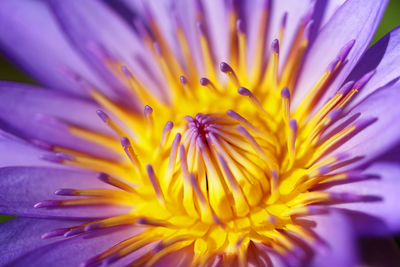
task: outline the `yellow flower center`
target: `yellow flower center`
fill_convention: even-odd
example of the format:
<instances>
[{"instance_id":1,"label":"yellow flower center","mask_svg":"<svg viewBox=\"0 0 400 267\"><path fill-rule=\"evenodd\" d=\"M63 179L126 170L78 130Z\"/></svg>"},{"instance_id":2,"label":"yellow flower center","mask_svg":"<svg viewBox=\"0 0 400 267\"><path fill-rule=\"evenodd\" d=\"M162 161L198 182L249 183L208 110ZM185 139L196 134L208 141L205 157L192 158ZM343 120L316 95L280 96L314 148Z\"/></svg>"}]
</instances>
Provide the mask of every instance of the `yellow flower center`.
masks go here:
<instances>
[{"instance_id":1,"label":"yellow flower center","mask_svg":"<svg viewBox=\"0 0 400 267\"><path fill-rule=\"evenodd\" d=\"M245 265L247 252L252 243L262 243L281 255L289 253L294 247L291 234L313 243L315 238L311 230L299 222L299 217L322 211L311 205L334 200L346 200L347 195L332 195L324 191L312 190L316 185L348 178L346 173L327 175L339 162L349 159L345 156L325 157L342 140L362 128L359 124L353 124L328 136L323 135L325 129L333 122L350 99L370 77L363 77L360 82L347 84L318 111L312 110L319 96L343 62L354 41L346 45L302 102L294 108L291 104L291 97L303 56L308 44L307 19L301 21L288 58L279 73L279 43L284 33L284 23L268 55L265 46L265 28L268 12L262 10L259 29L261 38L256 47L252 66L247 66L247 51L246 34L234 8L230 12L231 45L230 63L216 64L204 24L200 20L198 36L207 77L200 77L193 63L184 31L177 25L176 35L183 54L182 63L175 58L154 21L149 24L156 42L147 34L142 35L143 41L151 52L166 80L169 94L165 100L150 93L140 79L119 61L110 58L105 63L113 73L129 84L132 91L144 105L143 114L134 113L121 107L87 84L86 88L91 96L119 121L113 121L104 111L98 111L99 115L119 136L128 161L116 163L83 156L65 148L54 147L55 151L74 155L60 160L64 163L103 172L99 179L119 189L111 190L59 190L56 194L86 197L57 201L58 206L102 204L124 205L132 207L131 213L72 227L65 231L76 233L124 224L135 224L143 230L92 259L98 263L116 255L120 258L157 241L157 246L134 263L152 265L167 254L188 246L193 246L194 255L193 264L203 264L219 254L235 255L241 265ZM120 153L122 148L112 139L70 125L69 130L72 134L98 143ZM38 207L50 205L43 202Z\"/></svg>"}]
</instances>

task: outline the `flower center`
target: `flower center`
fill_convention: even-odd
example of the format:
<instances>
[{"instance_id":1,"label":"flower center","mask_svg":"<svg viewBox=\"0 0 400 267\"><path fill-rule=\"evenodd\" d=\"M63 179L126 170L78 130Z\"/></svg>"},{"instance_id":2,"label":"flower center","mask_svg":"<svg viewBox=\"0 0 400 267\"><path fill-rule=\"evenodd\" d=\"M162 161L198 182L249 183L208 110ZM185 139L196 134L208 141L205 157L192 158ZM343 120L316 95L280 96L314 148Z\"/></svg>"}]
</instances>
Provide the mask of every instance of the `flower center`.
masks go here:
<instances>
[{"instance_id":1,"label":"flower center","mask_svg":"<svg viewBox=\"0 0 400 267\"><path fill-rule=\"evenodd\" d=\"M349 178L347 173L329 174L341 161L349 159L345 155L325 156L345 138L362 129L368 121L351 124L335 133L324 135L326 129L333 123L356 92L371 78L371 74L345 85L317 112L311 112L318 102L318 98L345 59L354 42L346 44L302 102L295 107L291 103L299 68L309 40L310 14L306 15L300 22L288 59L279 72L279 43L285 28L286 14L282 19L278 39L273 40L269 54L265 46L268 6L262 8L259 29L261 37L254 50L254 71L247 68L248 47L245 28L236 7L232 6L228 9L230 33L230 65L222 61L218 67L226 80L219 77L202 9L197 10L198 30L196 37L199 41L201 56L208 78L201 77L196 69L182 25L177 21L177 38L182 51L183 65L174 57L155 22L151 20L148 27L141 27L140 37L159 68L167 85L169 101L162 101L147 90L146 81L124 66L121 71L133 94L145 105L141 116L121 107L88 84L84 85L90 96L125 125L121 126L102 111L97 111L100 118L120 137L123 151L129 161L111 162L83 156L68 149L52 146L52 150L59 153L45 157L49 160L102 172L98 178L114 189L61 189L55 194L80 198L39 202L35 208L108 204L132 207L132 211L126 214L47 233L44 238L62 235L69 236L100 228L131 224L141 227L143 231L88 261L88 265L117 260L145 246L157 243L157 249L147 253L142 260L148 260L151 265L170 252L193 244L194 250L193 265L200 265L218 254L236 254L243 264L247 252L254 242L265 244L283 257L294 250L293 235L309 242L316 241L310 228L301 223L300 217L322 211L311 205L333 200L344 201L357 199L348 195L332 195L322 190L314 190L314 185ZM90 141L94 140L112 150L122 152L114 140L78 127L66 125L70 133ZM120 61L108 57L104 64L121 79Z\"/></svg>"}]
</instances>

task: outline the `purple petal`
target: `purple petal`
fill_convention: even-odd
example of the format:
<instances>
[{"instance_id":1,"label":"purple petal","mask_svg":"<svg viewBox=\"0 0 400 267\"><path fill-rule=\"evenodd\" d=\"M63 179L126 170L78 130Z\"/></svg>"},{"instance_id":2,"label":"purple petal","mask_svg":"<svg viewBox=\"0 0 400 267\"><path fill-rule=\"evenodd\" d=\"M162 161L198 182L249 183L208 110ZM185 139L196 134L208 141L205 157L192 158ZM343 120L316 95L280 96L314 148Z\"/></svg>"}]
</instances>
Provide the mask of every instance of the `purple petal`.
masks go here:
<instances>
[{"instance_id":1,"label":"purple petal","mask_svg":"<svg viewBox=\"0 0 400 267\"><path fill-rule=\"evenodd\" d=\"M31 75L44 85L52 88L69 91L80 95L84 95L84 93L74 80L62 73L64 68L72 69L102 89L102 81L85 64L85 63L74 50L68 42L58 26L55 20L44 3L40 1L28 0L17 1L9 0L5 0L0 2L0 49L4 51L12 60L23 68Z\"/></svg>"},{"instance_id":2,"label":"purple petal","mask_svg":"<svg viewBox=\"0 0 400 267\"><path fill-rule=\"evenodd\" d=\"M397 122L400 115L400 106L398 102L400 92L399 85L390 85L376 91L355 107L343 118L333 125L330 129L343 129L344 123L348 124L348 122L356 120L356 122L350 122L350 125L357 125L357 121L370 121L371 123L343 144L334 150L330 155L343 153L348 154L354 157L363 157L362 159L354 163L358 165L369 161L381 155L386 152L394 146L400 141L400 126Z\"/></svg>"},{"instance_id":3,"label":"purple petal","mask_svg":"<svg viewBox=\"0 0 400 267\"><path fill-rule=\"evenodd\" d=\"M388 1L384 0L374 1L376 0L348 0L333 14L331 18L321 30L309 50L298 82L293 100L294 106L299 103L313 86L320 78L332 60L336 58L340 50L351 40L355 40L355 44L346 58L346 63L341 69L334 80L326 90L326 92L317 106L316 109L337 91L356 64L368 46L373 36L382 16Z\"/></svg>"},{"instance_id":4,"label":"purple petal","mask_svg":"<svg viewBox=\"0 0 400 267\"><path fill-rule=\"evenodd\" d=\"M357 259L357 250L355 242L355 235L353 226L346 216L339 212L332 210L328 214L311 216L305 218L315 221L317 224L314 230L320 238L322 243L314 247L316 253L310 266L324 266L328 267L341 266L355 266Z\"/></svg>"},{"instance_id":5,"label":"purple petal","mask_svg":"<svg viewBox=\"0 0 400 267\"><path fill-rule=\"evenodd\" d=\"M24 141L5 133L0 131L0 151L7 151L7 153L0 153L0 167L15 166L41 166L66 167L62 165L57 165L51 162L42 160L40 157L42 156L44 151Z\"/></svg>"},{"instance_id":6,"label":"purple petal","mask_svg":"<svg viewBox=\"0 0 400 267\"><path fill-rule=\"evenodd\" d=\"M369 95L379 88L380 88L390 83L396 82L400 76L400 70L398 66L398 63L400 59L400 27L397 27L385 36L369 49L361 59L347 79L355 81L361 78L366 73L374 69L377 71L370 80L359 92L349 107L349 108L359 103Z\"/></svg>"},{"instance_id":7,"label":"purple petal","mask_svg":"<svg viewBox=\"0 0 400 267\"><path fill-rule=\"evenodd\" d=\"M148 89L154 93L159 93L154 86L154 82L146 74L142 65L133 59L140 55L147 58L150 54L143 46L136 33L132 31L128 24L102 1L93 1L83 2L78 0L66 1L57 1L47 1L58 20L59 23L75 47L95 71L103 77L116 92L119 96L118 100L130 107L134 108L136 104L137 99L130 94L127 88L128 85L126 80L122 78L122 73L120 68L114 67L114 69L106 66L108 61L121 62L128 67L137 75L144 79L144 83ZM148 60L148 64L152 64L151 70L155 69L153 60Z\"/></svg>"},{"instance_id":8,"label":"purple petal","mask_svg":"<svg viewBox=\"0 0 400 267\"><path fill-rule=\"evenodd\" d=\"M71 199L71 198L55 195L56 191L62 188L83 189L95 189L110 188L112 187L100 181L95 173L72 170L65 170L52 168L36 167L5 167L0 170L0 214L29 217L78 218L88 218L107 217L122 214L129 211L129 207L111 206L87 206L60 208L34 208L34 205L40 202L50 200L56 200Z\"/></svg>"},{"instance_id":9,"label":"purple petal","mask_svg":"<svg viewBox=\"0 0 400 267\"><path fill-rule=\"evenodd\" d=\"M19 136L28 140L40 140L50 144L75 149L97 155L102 157L114 159L119 158L116 154L108 149L70 134L67 127L62 124L59 125L50 118L85 128L94 132L111 134L107 127L96 114L97 106L90 102L77 98L65 95L58 92L43 89L27 85L5 82L0 82L0 127L9 132Z\"/></svg>"},{"instance_id":10,"label":"purple petal","mask_svg":"<svg viewBox=\"0 0 400 267\"><path fill-rule=\"evenodd\" d=\"M330 190L332 192L339 192L356 193L371 199L364 202L349 203L336 205L338 207L351 211L355 211L354 218L357 224L357 228L362 234L373 235L389 234L400 231L400 180L400 167L398 163L379 162L373 164L363 172L377 177L362 181L333 186ZM361 212L362 214L356 218L356 216ZM363 217L362 215L369 215ZM369 216L373 218L368 219Z\"/></svg>"},{"instance_id":11,"label":"purple petal","mask_svg":"<svg viewBox=\"0 0 400 267\"><path fill-rule=\"evenodd\" d=\"M66 221L35 219L19 218L0 224L0 236L2 241L0 245L2 253L2 257L0 257L0 265L15 266L78 266L83 262L109 248L130 236L134 235L135 231L134 227L127 227L116 229L112 231L100 231L91 235L87 234L66 239L62 238L48 239L42 240L40 236L44 233L57 228L70 227L82 222L72 221Z\"/></svg>"}]
</instances>

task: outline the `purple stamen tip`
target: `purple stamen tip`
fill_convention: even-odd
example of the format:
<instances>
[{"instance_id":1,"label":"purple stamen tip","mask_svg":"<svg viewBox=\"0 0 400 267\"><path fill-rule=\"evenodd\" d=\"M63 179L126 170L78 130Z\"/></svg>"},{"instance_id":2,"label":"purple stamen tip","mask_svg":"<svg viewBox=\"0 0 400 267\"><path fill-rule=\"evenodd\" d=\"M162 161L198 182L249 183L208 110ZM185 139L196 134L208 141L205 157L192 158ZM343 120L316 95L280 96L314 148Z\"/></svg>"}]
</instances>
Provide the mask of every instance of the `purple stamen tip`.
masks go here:
<instances>
[{"instance_id":1,"label":"purple stamen tip","mask_svg":"<svg viewBox=\"0 0 400 267\"><path fill-rule=\"evenodd\" d=\"M358 194L346 193L338 193L332 192L331 195L332 198L340 201L347 202L353 202L358 201L360 200L360 196L356 195Z\"/></svg>"},{"instance_id":2,"label":"purple stamen tip","mask_svg":"<svg viewBox=\"0 0 400 267\"><path fill-rule=\"evenodd\" d=\"M319 175L323 175L326 174L331 170L329 166L322 166L317 170L319 171Z\"/></svg>"},{"instance_id":3,"label":"purple stamen tip","mask_svg":"<svg viewBox=\"0 0 400 267\"><path fill-rule=\"evenodd\" d=\"M53 149L53 146L52 145L40 140L34 139L30 141L32 142L31 143L40 148L44 150L48 150L49 151Z\"/></svg>"},{"instance_id":4,"label":"purple stamen tip","mask_svg":"<svg viewBox=\"0 0 400 267\"><path fill-rule=\"evenodd\" d=\"M189 122L194 122L194 119L190 116L188 115L184 117L186 121L187 120Z\"/></svg>"},{"instance_id":5,"label":"purple stamen tip","mask_svg":"<svg viewBox=\"0 0 400 267\"><path fill-rule=\"evenodd\" d=\"M289 127L295 131L297 131L297 126L298 128L297 121L294 119L293 119L289 121Z\"/></svg>"},{"instance_id":6,"label":"purple stamen tip","mask_svg":"<svg viewBox=\"0 0 400 267\"><path fill-rule=\"evenodd\" d=\"M339 94L343 95L347 94L348 91L353 87L354 83L354 81L350 81L348 82L341 87L338 91Z\"/></svg>"},{"instance_id":7,"label":"purple stamen tip","mask_svg":"<svg viewBox=\"0 0 400 267\"><path fill-rule=\"evenodd\" d=\"M73 161L74 159L74 157L70 155L62 153L56 153L56 157L57 157L62 160L64 160Z\"/></svg>"},{"instance_id":8,"label":"purple stamen tip","mask_svg":"<svg viewBox=\"0 0 400 267\"><path fill-rule=\"evenodd\" d=\"M121 144L123 147L124 148L130 147L131 145L131 144L128 138L126 137L122 137L121 140Z\"/></svg>"},{"instance_id":9,"label":"purple stamen tip","mask_svg":"<svg viewBox=\"0 0 400 267\"><path fill-rule=\"evenodd\" d=\"M124 75L128 78L132 78L132 74L126 66L122 66L121 69Z\"/></svg>"},{"instance_id":10,"label":"purple stamen tip","mask_svg":"<svg viewBox=\"0 0 400 267\"><path fill-rule=\"evenodd\" d=\"M62 228L58 229L55 229L43 234L41 237L41 239L48 239L54 237L60 236L65 234L65 233L70 230L67 228Z\"/></svg>"},{"instance_id":11,"label":"purple stamen tip","mask_svg":"<svg viewBox=\"0 0 400 267\"><path fill-rule=\"evenodd\" d=\"M362 129L366 127L371 124L377 120L377 118L369 118L365 119L362 119L356 122L354 125L357 129Z\"/></svg>"},{"instance_id":12,"label":"purple stamen tip","mask_svg":"<svg viewBox=\"0 0 400 267\"><path fill-rule=\"evenodd\" d=\"M337 162L338 160L338 162L348 159L350 156L350 154L346 153L342 152L344 153L340 153L335 156Z\"/></svg>"},{"instance_id":13,"label":"purple stamen tip","mask_svg":"<svg viewBox=\"0 0 400 267\"><path fill-rule=\"evenodd\" d=\"M210 80L206 78L201 78L200 80L200 84L203 86L208 86L206 85L210 84Z\"/></svg>"},{"instance_id":14,"label":"purple stamen tip","mask_svg":"<svg viewBox=\"0 0 400 267\"><path fill-rule=\"evenodd\" d=\"M45 208L58 206L60 202L55 200L46 200L39 202L34 205L34 208Z\"/></svg>"},{"instance_id":15,"label":"purple stamen tip","mask_svg":"<svg viewBox=\"0 0 400 267\"><path fill-rule=\"evenodd\" d=\"M270 5L270 0L264 0L263 8L265 9L269 9Z\"/></svg>"},{"instance_id":16,"label":"purple stamen tip","mask_svg":"<svg viewBox=\"0 0 400 267\"><path fill-rule=\"evenodd\" d=\"M104 112L101 110L97 110L96 112L99 117L104 121L102 122L107 122L109 119L108 115Z\"/></svg>"},{"instance_id":17,"label":"purple stamen tip","mask_svg":"<svg viewBox=\"0 0 400 267\"><path fill-rule=\"evenodd\" d=\"M196 24L197 27L200 33L200 34L205 35L205 30L204 26L202 22L198 21Z\"/></svg>"},{"instance_id":18,"label":"purple stamen tip","mask_svg":"<svg viewBox=\"0 0 400 267\"><path fill-rule=\"evenodd\" d=\"M315 215L323 213L327 210L322 207L314 206L307 206L308 210L308 213L311 215Z\"/></svg>"},{"instance_id":19,"label":"purple stamen tip","mask_svg":"<svg viewBox=\"0 0 400 267\"><path fill-rule=\"evenodd\" d=\"M334 109L330 111L327 115L328 118L332 121L334 120L341 114L342 110L343 109L338 108L336 109Z\"/></svg>"},{"instance_id":20,"label":"purple stamen tip","mask_svg":"<svg viewBox=\"0 0 400 267\"><path fill-rule=\"evenodd\" d=\"M355 44L355 40L354 39L345 44L341 50L340 49L339 56L340 60L343 61L347 56L350 51L354 45Z\"/></svg>"},{"instance_id":21,"label":"purple stamen tip","mask_svg":"<svg viewBox=\"0 0 400 267\"><path fill-rule=\"evenodd\" d=\"M282 98L286 98L289 99L290 97L290 92L288 88L286 87L281 90L281 94Z\"/></svg>"},{"instance_id":22,"label":"purple stamen tip","mask_svg":"<svg viewBox=\"0 0 400 267\"><path fill-rule=\"evenodd\" d=\"M65 237L69 237L72 236L77 235L84 232L84 228L82 227L76 227L78 228L70 229L72 230L66 232L64 235Z\"/></svg>"},{"instance_id":23,"label":"purple stamen tip","mask_svg":"<svg viewBox=\"0 0 400 267\"><path fill-rule=\"evenodd\" d=\"M238 93L241 95L246 96L251 96L251 93L247 88L241 87L238 89Z\"/></svg>"},{"instance_id":24,"label":"purple stamen tip","mask_svg":"<svg viewBox=\"0 0 400 267\"><path fill-rule=\"evenodd\" d=\"M75 191L74 189L70 189L64 188L65 189L60 189L56 190L54 194L56 195L67 196L73 196Z\"/></svg>"},{"instance_id":25,"label":"purple stamen tip","mask_svg":"<svg viewBox=\"0 0 400 267\"><path fill-rule=\"evenodd\" d=\"M99 173L97 178L101 181L107 183L108 183L108 177L109 177L106 173L100 172L102 173Z\"/></svg>"},{"instance_id":26,"label":"purple stamen tip","mask_svg":"<svg viewBox=\"0 0 400 267\"><path fill-rule=\"evenodd\" d=\"M241 33L245 33L245 25L242 19L238 19L236 23L236 27L238 32Z\"/></svg>"},{"instance_id":27,"label":"purple stamen tip","mask_svg":"<svg viewBox=\"0 0 400 267\"><path fill-rule=\"evenodd\" d=\"M328 66L327 71L332 72L334 71L338 64L341 60L339 57L335 58Z\"/></svg>"},{"instance_id":28,"label":"purple stamen tip","mask_svg":"<svg viewBox=\"0 0 400 267\"><path fill-rule=\"evenodd\" d=\"M273 52L279 54L279 41L278 39L274 39L272 42L272 46L271 44L272 50Z\"/></svg>"},{"instance_id":29,"label":"purple stamen tip","mask_svg":"<svg viewBox=\"0 0 400 267\"><path fill-rule=\"evenodd\" d=\"M150 106L146 105L144 108L144 114L145 116L150 115L153 111L153 110Z\"/></svg>"},{"instance_id":30,"label":"purple stamen tip","mask_svg":"<svg viewBox=\"0 0 400 267\"><path fill-rule=\"evenodd\" d=\"M221 62L220 65L220 70L225 73L228 72L232 72L232 68L225 62Z\"/></svg>"},{"instance_id":31,"label":"purple stamen tip","mask_svg":"<svg viewBox=\"0 0 400 267\"><path fill-rule=\"evenodd\" d=\"M146 170L149 176L150 177L154 177L155 175L154 170L151 164L149 164L146 166Z\"/></svg>"},{"instance_id":32,"label":"purple stamen tip","mask_svg":"<svg viewBox=\"0 0 400 267\"><path fill-rule=\"evenodd\" d=\"M101 223L97 222L98 223L92 223L88 225L87 224L84 228L84 231L87 231L99 229L101 228Z\"/></svg>"},{"instance_id":33,"label":"purple stamen tip","mask_svg":"<svg viewBox=\"0 0 400 267\"><path fill-rule=\"evenodd\" d=\"M246 135L248 132L247 131L243 126L239 125L236 127L239 132L244 135Z\"/></svg>"},{"instance_id":34,"label":"purple stamen tip","mask_svg":"<svg viewBox=\"0 0 400 267\"><path fill-rule=\"evenodd\" d=\"M57 127L62 130L65 131L69 130L68 129L68 128L64 123L57 119L51 116L45 114L39 113L34 117L37 122L42 123L49 125L53 127Z\"/></svg>"},{"instance_id":35,"label":"purple stamen tip","mask_svg":"<svg viewBox=\"0 0 400 267\"><path fill-rule=\"evenodd\" d=\"M48 154L42 155L41 154L40 159L55 163L62 163L65 159L59 155L61 155L61 153L57 153L55 154Z\"/></svg>"},{"instance_id":36,"label":"purple stamen tip","mask_svg":"<svg viewBox=\"0 0 400 267\"><path fill-rule=\"evenodd\" d=\"M169 121L168 121L165 126L165 130L168 131L170 131L173 127L174 126L173 122Z\"/></svg>"},{"instance_id":37,"label":"purple stamen tip","mask_svg":"<svg viewBox=\"0 0 400 267\"><path fill-rule=\"evenodd\" d=\"M227 113L228 116L232 118L237 118L238 114L237 112L236 114L236 112L232 110L228 110Z\"/></svg>"},{"instance_id":38,"label":"purple stamen tip","mask_svg":"<svg viewBox=\"0 0 400 267\"><path fill-rule=\"evenodd\" d=\"M161 56L162 54L160 46L157 42L153 42L153 46L157 54L157 55Z\"/></svg>"},{"instance_id":39,"label":"purple stamen tip","mask_svg":"<svg viewBox=\"0 0 400 267\"><path fill-rule=\"evenodd\" d=\"M360 79L355 83L353 88L358 90L362 88L373 76L376 72L376 70L373 70L371 71L366 74Z\"/></svg>"},{"instance_id":40,"label":"purple stamen tip","mask_svg":"<svg viewBox=\"0 0 400 267\"><path fill-rule=\"evenodd\" d=\"M313 26L314 22L313 20L310 20L305 27L304 32L304 37L305 39L309 39L310 37L311 30Z\"/></svg>"},{"instance_id":41,"label":"purple stamen tip","mask_svg":"<svg viewBox=\"0 0 400 267\"><path fill-rule=\"evenodd\" d=\"M181 77L180 75L180 81L182 85L186 85L188 82L187 78L186 77L182 75Z\"/></svg>"},{"instance_id":42,"label":"purple stamen tip","mask_svg":"<svg viewBox=\"0 0 400 267\"><path fill-rule=\"evenodd\" d=\"M312 1L312 3L311 3L309 8L306 14L303 18L303 22L306 23L308 23L311 19L314 13L316 1Z\"/></svg>"},{"instance_id":43,"label":"purple stamen tip","mask_svg":"<svg viewBox=\"0 0 400 267\"><path fill-rule=\"evenodd\" d=\"M281 26L283 28L285 28L287 23L288 13L289 12L285 12L283 16L282 15Z\"/></svg>"},{"instance_id":44,"label":"purple stamen tip","mask_svg":"<svg viewBox=\"0 0 400 267\"><path fill-rule=\"evenodd\" d=\"M272 177L275 179L277 179L278 175L277 171L275 170L273 170L270 172Z\"/></svg>"}]
</instances>

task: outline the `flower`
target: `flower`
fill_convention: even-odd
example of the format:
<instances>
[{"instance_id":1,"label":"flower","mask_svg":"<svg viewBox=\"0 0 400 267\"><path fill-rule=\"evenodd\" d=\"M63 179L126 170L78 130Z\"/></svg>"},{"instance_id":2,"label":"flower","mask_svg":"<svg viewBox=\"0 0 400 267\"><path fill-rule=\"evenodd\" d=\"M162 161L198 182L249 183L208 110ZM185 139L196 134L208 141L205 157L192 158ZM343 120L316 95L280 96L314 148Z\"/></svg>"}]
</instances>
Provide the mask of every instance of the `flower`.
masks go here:
<instances>
[{"instance_id":1,"label":"flower","mask_svg":"<svg viewBox=\"0 0 400 267\"><path fill-rule=\"evenodd\" d=\"M289 265L352 266L364 259L358 256L356 239L365 236L387 236L400 228L398 197L400 167L392 151L400 139L398 122L399 30L394 30L365 52L388 1L210 1L111 1L106 4L100 1L9 1L0 2L0 48L50 90L8 82L0 83L1 166L0 173L1 213L21 217L0 225L2 265L23 266L71 265L94 266L113 264L153 266L232 264L242 266Z\"/></svg>"}]
</instances>

